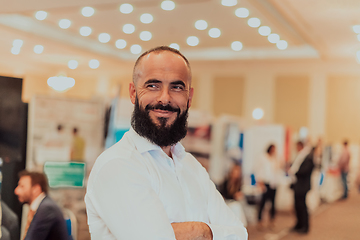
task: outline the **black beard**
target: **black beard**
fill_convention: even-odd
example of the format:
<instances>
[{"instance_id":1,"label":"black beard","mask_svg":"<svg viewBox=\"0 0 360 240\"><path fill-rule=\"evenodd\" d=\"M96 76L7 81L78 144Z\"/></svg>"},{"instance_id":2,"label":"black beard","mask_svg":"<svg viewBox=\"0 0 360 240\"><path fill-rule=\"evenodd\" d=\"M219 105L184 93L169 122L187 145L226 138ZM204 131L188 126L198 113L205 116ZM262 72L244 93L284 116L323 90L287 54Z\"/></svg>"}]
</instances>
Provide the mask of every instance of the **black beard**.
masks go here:
<instances>
[{"instance_id":1,"label":"black beard","mask_svg":"<svg viewBox=\"0 0 360 240\"><path fill-rule=\"evenodd\" d=\"M188 108L180 115L180 109L173 108L169 105L164 106L160 104L155 105L147 105L144 110L141 109L138 100L136 96L134 110L132 115L131 124L134 129L140 136L144 137L153 143L161 147L171 146L175 144L185 137L187 133L187 128ZM149 113L151 109L158 109L170 111L177 112L177 117L171 125L167 126L168 118L158 118L160 124L156 125L151 119Z\"/></svg>"}]
</instances>

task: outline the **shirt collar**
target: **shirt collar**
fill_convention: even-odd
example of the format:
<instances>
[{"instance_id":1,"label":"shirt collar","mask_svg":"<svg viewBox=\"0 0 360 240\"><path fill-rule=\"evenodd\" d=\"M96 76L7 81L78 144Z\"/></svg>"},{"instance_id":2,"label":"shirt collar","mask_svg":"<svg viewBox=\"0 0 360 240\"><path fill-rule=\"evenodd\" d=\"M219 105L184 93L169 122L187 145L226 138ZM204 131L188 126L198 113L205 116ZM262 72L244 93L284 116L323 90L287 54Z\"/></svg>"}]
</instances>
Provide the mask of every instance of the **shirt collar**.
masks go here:
<instances>
[{"instance_id":1,"label":"shirt collar","mask_svg":"<svg viewBox=\"0 0 360 240\"><path fill-rule=\"evenodd\" d=\"M39 206L42 201L46 196L44 192L42 192L35 200L34 199L30 205L30 209L34 211L38 211L37 210Z\"/></svg>"},{"instance_id":2,"label":"shirt collar","mask_svg":"<svg viewBox=\"0 0 360 240\"><path fill-rule=\"evenodd\" d=\"M157 145L151 142L147 139L141 136L131 127L129 131L129 137L132 139L135 146L138 151L142 154L146 152L153 151L163 151L160 146ZM186 153L184 148L180 142L177 143L171 147L171 151L172 155L175 155L178 160L182 160L185 156L185 152Z\"/></svg>"}]
</instances>

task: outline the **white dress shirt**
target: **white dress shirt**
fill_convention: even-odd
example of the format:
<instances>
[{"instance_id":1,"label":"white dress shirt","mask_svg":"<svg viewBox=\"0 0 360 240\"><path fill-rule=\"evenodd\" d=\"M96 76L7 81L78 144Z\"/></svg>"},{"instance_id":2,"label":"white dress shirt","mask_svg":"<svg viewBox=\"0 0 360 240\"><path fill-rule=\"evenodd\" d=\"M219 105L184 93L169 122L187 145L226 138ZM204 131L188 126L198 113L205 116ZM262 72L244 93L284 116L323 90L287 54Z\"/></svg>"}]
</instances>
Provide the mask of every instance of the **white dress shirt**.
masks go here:
<instances>
[{"instance_id":1,"label":"white dress shirt","mask_svg":"<svg viewBox=\"0 0 360 240\"><path fill-rule=\"evenodd\" d=\"M85 199L91 236L93 240L105 239L138 240L142 239L151 240L176 240L171 223L178 222L198 221L206 223L212 231L214 240L246 240L248 235L243 225L227 206L205 170L192 155L186 152L180 142L171 148L172 158L168 157L159 146L153 144L130 129L119 142L102 153L96 161L90 174Z\"/></svg>"}]
</instances>

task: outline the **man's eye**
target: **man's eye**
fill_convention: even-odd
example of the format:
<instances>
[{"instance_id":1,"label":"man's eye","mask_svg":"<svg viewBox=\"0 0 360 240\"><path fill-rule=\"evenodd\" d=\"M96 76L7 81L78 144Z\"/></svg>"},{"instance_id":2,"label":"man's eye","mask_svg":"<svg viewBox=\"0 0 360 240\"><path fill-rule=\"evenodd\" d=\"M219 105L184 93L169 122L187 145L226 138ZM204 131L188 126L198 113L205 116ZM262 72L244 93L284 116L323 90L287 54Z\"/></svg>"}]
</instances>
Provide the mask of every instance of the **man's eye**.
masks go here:
<instances>
[{"instance_id":1,"label":"man's eye","mask_svg":"<svg viewBox=\"0 0 360 240\"><path fill-rule=\"evenodd\" d=\"M176 85L178 86L173 86L173 89L176 90L184 90L184 87L180 85Z\"/></svg>"},{"instance_id":2,"label":"man's eye","mask_svg":"<svg viewBox=\"0 0 360 240\"><path fill-rule=\"evenodd\" d=\"M154 88L158 87L154 84L151 84L147 85L147 88Z\"/></svg>"}]
</instances>

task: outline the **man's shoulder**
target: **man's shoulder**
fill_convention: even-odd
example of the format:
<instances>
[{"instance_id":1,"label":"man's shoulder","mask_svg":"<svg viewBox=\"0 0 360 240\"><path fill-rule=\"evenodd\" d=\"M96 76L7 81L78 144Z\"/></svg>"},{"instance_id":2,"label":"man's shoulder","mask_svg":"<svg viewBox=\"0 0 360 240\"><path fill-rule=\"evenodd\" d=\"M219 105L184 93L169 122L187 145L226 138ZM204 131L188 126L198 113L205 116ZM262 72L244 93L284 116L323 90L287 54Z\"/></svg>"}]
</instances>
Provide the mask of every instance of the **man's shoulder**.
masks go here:
<instances>
[{"instance_id":1,"label":"man's shoulder","mask_svg":"<svg viewBox=\"0 0 360 240\"><path fill-rule=\"evenodd\" d=\"M62 212L60 208L56 203L56 202L52 200L49 196L46 196L42 201L39 206L37 212L38 215L41 215L45 214L47 216L60 216L61 218L63 217Z\"/></svg>"}]
</instances>

